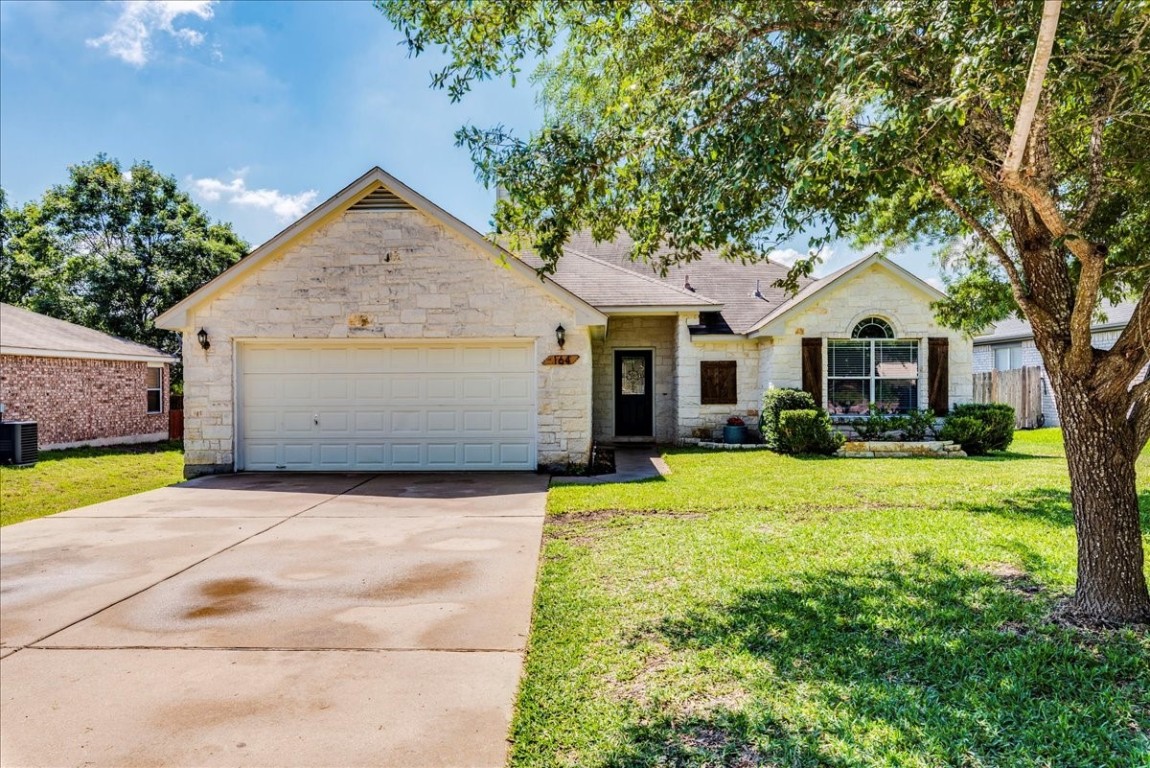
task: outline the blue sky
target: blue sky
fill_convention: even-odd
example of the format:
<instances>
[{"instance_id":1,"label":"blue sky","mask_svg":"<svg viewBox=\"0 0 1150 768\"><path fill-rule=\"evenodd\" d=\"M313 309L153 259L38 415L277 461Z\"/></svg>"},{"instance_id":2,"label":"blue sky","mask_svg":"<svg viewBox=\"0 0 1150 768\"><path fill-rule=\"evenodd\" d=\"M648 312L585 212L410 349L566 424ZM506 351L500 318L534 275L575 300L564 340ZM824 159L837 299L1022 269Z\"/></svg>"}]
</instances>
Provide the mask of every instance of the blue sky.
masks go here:
<instances>
[{"instance_id":1,"label":"blue sky","mask_svg":"<svg viewBox=\"0 0 1150 768\"><path fill-rule=\"evenodd\" d=\"M123 161L148 160L161 172L173 175L212 216L229 222L254 245L261 242L377 164L481 231L487 231L494 194L477 183L467 152L454 146L454 130L467 123L486 127L501 123L523 133L538 125L541 116L528 83L483 82L459 104L428 86L437 55L409 58L401 36L368 2L248 2L189 0L73 2L2 0L0 4L0 182L14 205L40 196L47 187L65 180L67 166L106 153ZM937 279L937 271L926 252L909 252L896 260L924 278ZM823 270L833 270L858 255L841 245L834 248Z\"/></svg>"}]
</instances>

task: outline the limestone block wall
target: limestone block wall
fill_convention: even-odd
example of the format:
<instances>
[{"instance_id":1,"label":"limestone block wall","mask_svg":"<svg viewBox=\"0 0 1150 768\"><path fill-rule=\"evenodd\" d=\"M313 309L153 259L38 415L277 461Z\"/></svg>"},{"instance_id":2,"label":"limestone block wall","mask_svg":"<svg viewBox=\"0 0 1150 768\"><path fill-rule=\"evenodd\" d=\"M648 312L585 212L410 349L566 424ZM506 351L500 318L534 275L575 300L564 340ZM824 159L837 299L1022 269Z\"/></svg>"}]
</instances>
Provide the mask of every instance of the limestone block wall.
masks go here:
<instances>
[{"instance_id":1,"label":"limestone block wall","mask_svg":"<svg viewBox=\"0 0 1150 768\"><path fill-rule=\"evenodd\" d=\"M757 431L757 422L763 388L761 381L761 350L765 341L738 337L720 341L692 338L686 326L699 322L697 316L683 314L676 326L676 348L679 367L677 377L680 398L677 423L679 442L690 442L718 438L729 416L738 415L744 418L752 432ZM737 388L737 403L733 405L701 405L701 362L708 360L732 360L736 362Z\"/></svg>"},{"instance_id":2,"label":"limestone block wall","mask_svg":"<svg viewBox=\"0 0 1150 768\"><path fill-rule=\"evenodd\" d=\"M941 326L935 320L928 297L881 266L873 265L861 273L827 288L804 306L786 317L781 330L774 337L765 387L802 387L801 345L803 337L848 338L859 320L872 315L883 317L892 324L898 338L921 338L920 354L919 408L926 409L929 397L927 387L928 337L945 337L949 338L949 404L970 402L973 396L973 349L971 339L964 334ZM824 376L827 368L824 356Z\"/></svg>"},{"instance_id":3,"label":"limestone block wall","mask_svg":"<svg viewBox=\"0 0 1150 768\"><path fill-rule=\"evenodd\" d=\"M654 399L654 437L659 442L673 442L676 436L675 424L677 404L675 341L676 318L672 316L611 316L604 337L593 340L592 353L594 361L594 435L596 440L609 440L615 436L615 350L652 350Z\"/></svg>"},{"instance_id":4,"label":"limestone block wall","mask_svg":"<svg viewBox=\"0 0 1150 768\"><path fill-rule=\"evenodd\" d=\"M450 230L417 211L348 211L321 225L250 274L193 309L184 333L185 391L185 451L189 474L231 470L235 462L234 374L236 339L536 339L540 362L538 369L538 458L541 465L588 461L591 437L592 350L588 330L577 325L575 312L544 292L535 277L514 272ZM573 366L543 366L544 356L557 351L554 328L561 323L568 329L565 353L581 356ZM194 335L202 326L211 336L211 349L201 350Z\"/></svg>"}]
</instances>

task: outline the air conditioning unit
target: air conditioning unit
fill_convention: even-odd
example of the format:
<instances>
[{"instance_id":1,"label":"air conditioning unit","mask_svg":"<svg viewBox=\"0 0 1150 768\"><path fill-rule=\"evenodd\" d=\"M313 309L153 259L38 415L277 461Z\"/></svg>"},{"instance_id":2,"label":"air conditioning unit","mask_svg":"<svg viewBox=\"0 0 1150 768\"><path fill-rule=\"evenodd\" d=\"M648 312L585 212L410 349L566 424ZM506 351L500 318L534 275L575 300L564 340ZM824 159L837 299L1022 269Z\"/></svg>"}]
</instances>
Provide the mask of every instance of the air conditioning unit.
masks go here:
<instances>
[{"instance_id":1,"label":"air conditioning unit","mask_svg":"<svg viewBox=\"0 0 1150 768\"><path fill-rule=\"evenodd\" d=\"M16 422L0 422L0 464L20 466L32 466L38 461L38 430L37 423L33 421L20 421Z\"/></svg>"}]
</instances>

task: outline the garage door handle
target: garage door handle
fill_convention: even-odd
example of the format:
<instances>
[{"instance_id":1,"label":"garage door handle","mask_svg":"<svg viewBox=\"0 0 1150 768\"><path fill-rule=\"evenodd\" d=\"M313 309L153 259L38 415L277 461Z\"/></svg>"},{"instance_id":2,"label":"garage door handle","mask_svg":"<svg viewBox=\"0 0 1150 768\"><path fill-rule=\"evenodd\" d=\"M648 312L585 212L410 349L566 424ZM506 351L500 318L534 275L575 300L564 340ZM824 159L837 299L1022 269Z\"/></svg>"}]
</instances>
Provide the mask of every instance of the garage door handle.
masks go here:
<instances>
[{"instance_id":1,"label":"garage door handle","mask_svg":"<svg viewBox=\"0 0 1150 768\"><path fill-rule=\"evenodd\" d=\"M318 415L319 414L314 414L313 417L314 424L317 425L319 424Z\"/></svg>"}]
</instances>

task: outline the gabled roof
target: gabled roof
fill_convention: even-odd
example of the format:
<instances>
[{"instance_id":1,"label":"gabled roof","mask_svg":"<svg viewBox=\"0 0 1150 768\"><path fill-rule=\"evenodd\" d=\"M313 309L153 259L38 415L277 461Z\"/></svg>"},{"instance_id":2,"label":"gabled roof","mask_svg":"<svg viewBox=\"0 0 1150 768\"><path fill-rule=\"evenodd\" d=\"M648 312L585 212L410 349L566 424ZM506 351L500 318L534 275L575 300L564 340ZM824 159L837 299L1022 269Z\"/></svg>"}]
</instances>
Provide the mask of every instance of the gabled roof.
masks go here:
<instances>
[{"instance_id":1,"label":"gabled roof","mask_svg":"<svg viewBox=\"0 0 1150 768\"><path fill-rule=\"evenodd\" d=\"M636 273L570 248L565 248L551 278L603 312L625 313L646 310L671 311L718 311L723 305L715 300L663 282L654 277ZM526 252L520 256L524 262L536 269L543 265L542 259L532 252Z\"/></svg>"},{"instance_id":2,"label":"gabled roof","mask_svg":"<svg viewBox=\"0 0 1150 768\"><path fill-rule=\"evenodd\" d=\"M263 262L313 229L343 213L354 204L364 200L366 208L395 208L409 206L420 211L479 248L496 262L505 265L519 278L532 281L557 300L576 311L578 322L589 325L604 325L607 318L586 301L550 279L541 280L533 269L484 237L471 227L376 166L247 255L227 270L160 315L155 322L158 327L176 330L187 326L189 311L228 286L244 278Z\"/></svg>"},{"instance_id":3,"label":"gabled roof","mask_svg":"<svg viewBox=\"0 0 1150 768\"><path fill-rule=\"evenodd\" d=\"M993 325L987 333L974 338L974 345L980 345L1025 340L1033 338L1033 331L1028 321L1016 318L1010 318ZM1105 318L1091 325L1092 332L1121 329L1127 326L1137 304L1137 300L1118 303L1105 302L1100 309Z\"/></svg>"},{"instance_id":4,"label":"gabled roof","mask_svg":"<svg viewBox=\"0 0 1150 768\"><path fill-rule=\"evenodd\" d=\"M788 274L788 267L768 260L746 263L725 259L715 250L702 251L698 260L685 264L669 264L665 277L659 274L658 267L672 252L666 247L655 252L652 263L631 261L630 254L635 242L625 233L619 233L612 241L596 242L589 232L580 232L573 235L565 248L566 253L580 253L687 294L717 302L718 306L697 308L704 312L719 311L722 316L712 323L712 327L729 329L728 333L744 334L774 308L787 300L785 290L774 287L773 283ZM800 286L813 281L802 279Z\"/></svg>"},{"instance_id":5,"label":"gabled roof","mask_svg":"<svg viewBox=\"0 0 1150 768\"><path fill-rule=\"evenodd\" d=\"M175 362L175 358L151 347L11 305L0 303L0 354L22 355L38 357L59 357L89 359L122 360L167 363Z\"/></svg>"},{"instance_id":6,"label":"gabled roof","mask_svg":"<svg viewBox=\"0 0 1150 768\"><path fill-rule=\"evenodd\" d=\"M769 335L770 327L783 317L815 298L837 283L845 281L871 267L876 265L884 268L907 284L918 289L935 301L945 299L945 294L880 253L875 253L858 260L802 288L791 298L777 307L759 321L748 331L748 335L760 336Z\"/></svg>"}]
</instances>

